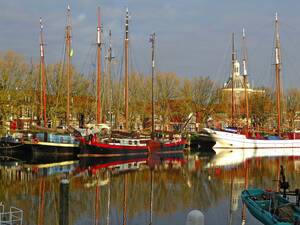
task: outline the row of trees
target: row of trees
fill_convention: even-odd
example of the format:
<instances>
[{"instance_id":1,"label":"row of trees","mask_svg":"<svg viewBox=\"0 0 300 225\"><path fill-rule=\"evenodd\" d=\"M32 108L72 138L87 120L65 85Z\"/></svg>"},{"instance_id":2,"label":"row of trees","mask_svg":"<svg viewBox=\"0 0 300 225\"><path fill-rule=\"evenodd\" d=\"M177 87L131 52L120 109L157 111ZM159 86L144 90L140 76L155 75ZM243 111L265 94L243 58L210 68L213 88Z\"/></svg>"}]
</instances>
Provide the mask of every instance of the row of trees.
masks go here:
<instances>
[{"instance_id":1,"label":"row of trees","mask_svg":"<svg viewBox=\"0 0 300 225\"><path fill-rule=\"evenodd\" d=\"M230 99L223 95L221 87L208 77L201 77L187 78L181 77L174 73L157 73L155 81L155 109L156 119L163 127L171 121L184 121L190 112L195 113L198 122L203 125L209 117L218 118L223 121L230 119L231 107ZM39 66L25 61L24 57L11 51L0 54L0 121L8 121L24 115L33 119L40 119L40 73ZM129 89L129 113L131 129L139 122L144 129L148 126L151 115L151 76L133 72L130 76ZM89 75L81 74L72 67L72 103L71 107L73 119L80 115L84 115L86 123L95 121L96 101L96 75ZM66 77L64 64L59 63L47 65L46 69L47 85L47 116L52 122L57 123L64 120L66 108ZM109 113L113 113L115 120L119 122L123 120L124 92L122 80L111 80L105 74L102 84L102 110L103 120L110 118ZM263 126L274 116L275 108L273 91L264 87L264 94L250 94L250 111L252 118ZM290 126L294 126L298 111L300 107L300 89L291 89L286 92L285 101L286 120ZM238 106L240 119L245 117L244 103Z\"/></svg>"}]
</instances>

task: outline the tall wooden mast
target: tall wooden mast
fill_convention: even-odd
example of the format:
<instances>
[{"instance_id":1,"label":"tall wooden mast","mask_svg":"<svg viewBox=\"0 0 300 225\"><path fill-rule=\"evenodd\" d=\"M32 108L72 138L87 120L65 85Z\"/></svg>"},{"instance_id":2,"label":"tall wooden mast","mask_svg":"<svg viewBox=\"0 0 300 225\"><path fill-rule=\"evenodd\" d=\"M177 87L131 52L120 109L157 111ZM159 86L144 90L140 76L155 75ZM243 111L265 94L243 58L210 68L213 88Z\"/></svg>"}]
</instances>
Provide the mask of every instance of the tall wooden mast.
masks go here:
<instances>
[{"instance_id":1,"label":"tall wooden mast","mask_svg":"<svg viewBox=\"0 0 300 225\"><path fill-rule=\"evenodd\" d=\"M98 17L97 36L97 114L96 116L97 124L100 124L101 122L101 32L100 13L100 7L98 7Z\"/></svg>"},{"instance_id":2,"label":"tall wooden mast","mask_svg":"<svg viewBox=\"0 0 300 225\"><path fill-rule=\"evenodd\" d=\"M235 101L234 94L234 78L235 68L236 54L234 44L234 33L232 33L232 69L231 74L232 78L232 82L231 99L231 107L232 105L231 114L231 126L235 127L235 103L234 99Z\"/></svg>"},{"instance_id":3,"label":"tall wooden mast","mask_svg":"<svg viewBox=\"0 0 300 225\"><path fill-rule=\"evenodd\" d=\"M275 19L275 65L276 83L276 93L277 111L277 135L280 136L281 132L281 80L280 76L281 70L281 62L280 45L279 30L278 17L276 12Z\"/></svg>"},{"instance_id":4,"label":"tall wooden mast","mask_svg":"<svg viewBox=\"0 0 300 225\"><path fill-rule=\"evenodd\" d=\"M152 79L151 90L152 100L152 122L151 120L152 128L152 137L153 137L155 130L155 123L154 118L155 112L154 95L154 79L155 73L154 75L155 69L155 33L152 33L150 37L150 41L152 45Z\"/></svg>"},{"instance_id":5,"label":"tall wooden mast","mask_svg":"<svg viewBox=\"0 0 300 225\"><path fill-rule=\"evenodd\" d=\"M114 57L112 55L112 37L111 30L109 30L109 40L108 57L107 56L108 64L108 83L107 92L109 97L108 97L110 116L110 124L111 130L113 125L112 122L112 102L113 98L112 87L112 61Z\"/></svg>"},{"instance_id":6,"label":"tall wooden mast","mask_svg":"<svg viewBox=\"0 0 300 225\"><path fill-rule=\"evenodd\" d=\"M128 65L128 54L129 34L129 18L128 7L126 10L125 27L125 41L124 46L125 70L124 68L125 76L125 113L125 129L128 130L128 117L129 113L128 106L128 90L129 86L128 71L129 70Z\"/></svg>"},{"instance_id":7,"label":"tall wooden mast","mask_svg":"<svg viewBox=\"0 0 300 225\"><path fill-rule=\"evenodd\" d=\"M71 56L73 53L71 49L71 16L70 7L68 4L67 12L67 16L66 35L66 54L67 78L67 102L66 121L66 125L69 126L70 122L70 104L71 86Z\"/></svg>"},{"instance_id":8,"label":"tall wooden mast","mask_svg":"<svg viewBox=\"0 0 300 225\"><path fill-rule=\"evenodd\" d=\"M41 114L43 118L44 126L45 127L47 127L47 123L46 108L46 84L45 69L44 50L44 45L43 28L42 19L40 16L40 64L41 82Z\"/></svg>"},{"instance_id":9,"label":"tall wooden mast","mask_svg":"<svg viewBox=\"0 0 300 225\"><path fill-rule=\"evenodd\" d=\"M242 38L243 42L243 74L244 92L245 101L246 117L246 131L248 135L249 125L249 106L248 102L247 79L248 74L247 71L247 55L246 40L245 29L243 28Z\"/></svg>"}]
</instances>

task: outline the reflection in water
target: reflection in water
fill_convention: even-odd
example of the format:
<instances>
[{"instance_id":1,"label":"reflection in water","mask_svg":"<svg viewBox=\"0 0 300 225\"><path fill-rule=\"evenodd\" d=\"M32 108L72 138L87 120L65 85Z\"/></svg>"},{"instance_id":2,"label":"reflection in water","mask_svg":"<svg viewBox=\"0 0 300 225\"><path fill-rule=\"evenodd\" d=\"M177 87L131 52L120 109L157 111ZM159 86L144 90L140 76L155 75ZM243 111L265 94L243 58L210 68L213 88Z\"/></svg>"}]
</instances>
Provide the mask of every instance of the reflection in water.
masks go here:
<instances>
[{"instance_id":1,"label":"reflection in water","mask_svg":"<svg viewBox=\"0 0 300 225\"><path fill-rule=\"evenodd\" d=\"M270 189L276 189L279 164L283 165L291 187L299 187L299 167L300 157L260 158L247 158L245 153L231 152L213 156L202 156L198 154L184 156L180 155L173 156L169 155L164 157L152 156L152 158L117 158L111 159L95 158L65 159L61 161L57 158L53 161L44 159L37 165L38 159L25 161L21 164L3 164L0 168L0 200L9 205L13 205L24 210L24 224L58 224L59 214L59 183L61 179L66 178L70 180L70 217L70 224L113 224L184 224L187 213L193 209L199 209L204 213L206 224L220 224L220 220L227 224L240 224L246 222L246 224L259 224L245 209L241 203L240 196L241 191L249 186Z\"/></svg>"},{"instance_id":2,"label":"reflection in water","mask_svg":"<svg viewBox=\"0 0 300 225\"><path fill-rule=\"evenodd\" d=\"M150 211L149 216L150 214L149 219L149 225L152 225L153 221L153 204L154 192L153 194L154 190L153 192L154 186L154 170L152 169L150 169L150 179L151 177L150 181L151 179L150 186Z\"/></svg>"},{"instance_id":3,"label":"reflection in water","mask_svg":"<svg viewBox=\"0 0 300 225\"><path fill-rule=\"evenodd\" d=\"M107 216L106 225L109 225L110 223L110 209L111 193L111 183L110 181L108 185L107 198ZM110 179L110 173L111 172L107 171L108 178Z\"/></svg>"},{"instance_id":4,"label":"reflection in water","mask_svg":"<svg viewBox=\"0 0 300 225\"><path fill-rule=\"evenodd\" d=\"M123 225L126 225L127 215L127 191L128 175L126 172L124 175L124 183L123 187L124 185L123 194Z\"/></svg>"},{"instance_id":5,"label":"reflection in water","mask_svg":"<svg viewBox=\"0 0 300 225\"><path fill-rule=\"evenodd\" d=\"M45 186L45 179L43 178L40 179L39 192L39 199L38 216L38 225L40 225L44 224L43 219L44 221L44 202Z\"/></svg>"},{"instance_id":6,"label":"reflection in water","mask_svg":"<svg viewBox=\"0 0 300 225\"><path fill-rule=\"evenodd\" d=\"M244 190L247 189L248 189L248 181L249 177L248 179L249 171L248 166L248 162L247 160L244 164L245 176L245 183ZM247 205L243 204L242 209L242 225L244 225L246 222L246 206Z\"/></svg>"}]
</instances>

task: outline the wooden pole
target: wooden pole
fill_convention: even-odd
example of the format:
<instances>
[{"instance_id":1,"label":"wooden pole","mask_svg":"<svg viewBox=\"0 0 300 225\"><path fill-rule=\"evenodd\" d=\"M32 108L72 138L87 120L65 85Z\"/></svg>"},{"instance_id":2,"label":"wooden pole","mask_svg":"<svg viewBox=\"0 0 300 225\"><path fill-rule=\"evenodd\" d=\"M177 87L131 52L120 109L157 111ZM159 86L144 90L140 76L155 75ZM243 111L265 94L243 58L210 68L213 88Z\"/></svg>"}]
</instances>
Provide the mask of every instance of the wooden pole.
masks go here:
<instances>
[{"instance_id":1,"label":"wooden pole","mask_svg":"<svg viewBox=\"0 0 300 225\"><path fill-rule=\"evenodd\" d=\"M244 93L245 101L246 119L246 133L248 136L249 128L249 105L248 101L247 80L248 73L247 75L247 70L246 66L247 62L247 57L246 42L245 31L243 28L243 71Z\"/></svg>"},{"instance_id":2,"label":"wooden pole","mask_svg":"<svg viewBox=\"0 0 300 225\"><path fill-rule=\"evenodd\" d=\"M97 124L100 124L102 120L101 117L101 32L100 13L100 7L98 7L98 17L97 36L97 117Z\"/></svg>"},{"instance_id":3,"label":"wooden pole","mask_svg":"<svg viewBox=\"0 0 300 225\"><path fill-rule=\"evenodd\" d=\"M275 23L275 32L276 37L275 38L275 64L276 82L276 94L277 112L277 135L280 136L281 134L281 90L280 71L280 63L281 65L280 58L280 47L279 30L278 17L276 12Z\"/></svg>"},{"instance_id":4,"label":"wooden pole","mask_svg":"<svg viewBox=\"0 0 300 225\"><path fill-rule=\"evenodd\" d=\"M109 30L109 41L108 58L108 83L107 92L109 97L108 97L110 116L110 126L111 130L113 126L112 119L113 119L112 112L113 94L112 73L112 65L111 65L113 57L112 54L112 43L111 36L112 38L111 30ZM111 131L110 134L112 133Z\"/></svg>"},{"instance_id":5,"label":"wooden pole","mask_svg":"<svg viewBox=\"0 0 300 225\"><path fill-rule=\"evenodd\" d=\"M44 127L47 127L47 123L46 108L46 84L45 69L44 50L44 45L43 28L42 19L40 16L40 63L41 81L41 87L42 85L41 94L41 115L43 115Z\"/></svg>"},{"instance_id":6,"label":"wooden pole","mask_svg":"<svg viewBox=\"0 0 300 225\"><path fill-rule=\"evenodd\" d=\"M128 53L129 35L129 16L128 9L126 10L125 27L125 45L124 49L125 61L125 82L125 111L124 116L125 114L125 129L128 130L128 118L129 114L128 103L128 91L129 85L128 70L129 72L128 63L128 57L129 51Z\"/></svg>"},{"instance_id":7,"label":"wooden pole","mask_svg":"<svg viewBox=\"0 0 300 225\"><path fill-rule=\"evenodd\" d=\"M155 33L153 33L152 35L151 33L150 41L152 45L152 80L151 87L152 103L152 124L151 122L152 126L152 138L154 137L155 127L155 120L154 115L155 117L155 112L154 95L154 87L155 65Z\"/></svg>"},{"instance_id":8,"label":"wooden pole","mask_svg":"<svg viewBox=\"0 0 300 225\"><path fill-rule=\"evenodd\" d=\"M69 180L65 179L62 179L60 183L60 206L59 221L59 225L68 225L69 223Z\"/></svg>"},{"instance_id":9,"label":"wooden pole","mask_svg":"<svg viewBox=\"0 0 300 225\"><path fill-rule=\"evenodd\" d=\"M67 99L66 124L68 127L70 124L70 102L71 84L71 44L71 31L70 12L70 6L68 6L67 13L67 17L66 36L66 46L67 70Z\"/></svg>"},{"instance_id":10,"label":"wooden pole","mask_svg":"<svg viewBox=\"0 0 300 225\"><path fill-rule=\"evenodd\" d=\"M234 80L235 60L236 60L234 44L234 33L232 33L232 82L231 99L231 107L232 105L231 114L231 126L234 127L235 125L235 109L234 88Z\"/></svg>"}]
</instances>

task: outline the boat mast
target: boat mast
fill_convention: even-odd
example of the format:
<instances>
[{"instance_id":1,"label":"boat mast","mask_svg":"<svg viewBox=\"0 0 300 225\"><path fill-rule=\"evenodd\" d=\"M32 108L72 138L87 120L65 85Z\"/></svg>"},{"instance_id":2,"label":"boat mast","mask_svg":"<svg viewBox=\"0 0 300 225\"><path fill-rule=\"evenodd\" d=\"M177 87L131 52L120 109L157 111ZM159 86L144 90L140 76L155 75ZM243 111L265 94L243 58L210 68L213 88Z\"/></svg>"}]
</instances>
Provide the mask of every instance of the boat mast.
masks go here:
<instances>
[{"instance_id":1,"label":"boat mast","mask_svg":"<svg viewBox=\"0 0 300 225\"><path fill-rule=\"evenodd\" d=\"M43 115L44 127L47 127L46 107L46 83L45 72L45 68L44 49L44 43L43 28L42 19L40 16L40 64L41 82L41 87L42 85L41 92L41 115Z\"/></svg>"},{"instance_id":2,"label":"boat mast","mask_svg":"<svg viewBox=\"0 0 300 225\"><path fill-rule=\"evenodd\" d=\"M110 120L110 126L112 130L112 102L113 98L112 93L112 70L111 66L112 60L114 57L112 55L112 37L111 30L109 30L109 42L108 55L107 60L108 58L108 83L109 83L108 87L107 87L110 93L108 94L109 98L109 102Z\"/></svg>"},{"instance_id":3,"label":"boat mast","mask_svg":"<svg viewBox=\"0 0 300 225\"><path fill-rule=\"evenodd\" d=\"M276 12L275 19L275 64L276 82L276 88L277 116L277 135L280 136L281 134L281 82L280 78L281 66L281 61L280 46L279 29L278 16Z\"/></svg>"},{"instance_id":4,"label":"boat mast","mask_svg":"<svg viewBox=\"0 0 300 225\"><path fill-rule=\"evenodd\" d=\"M242 41L243 39L243 73L244 91L245 99L246 117L246 132L248 135L249 127L249 109L247 87L247 75L248 77L247 68L247 56L246 39L245 30L243 27Z\"/></svg>"},{"instance_id":5,"label":"boat mast","mask_svg":"<svg viewBox=\"0 0 300 225\"><path fill-rule=\"evenodd\" d=\"M129 35L129 18L128 7L126 10L125 27L125 41L124 46L125 64L125 101L125 130L128 130L128 90L129 86L128 71L128 53Z\"/></svg>"},{"instance_id":6,"label":"boat mast","mask_svg":"<svg viewBox=\"0 0 300 225\"><path fill-rule=\"evenodd\" d=\"M231 124L233 128L235 125L235 110L234 87L234 78L235 68L236 54L234 44L234 33L232 33L232 76L231 74L232 78L232 82L231 99L231 103L232 107L231 112Z\"/></svg>"},{"instance_id":7,"label":"boat mast","mask_svg":"<svg viewBox=\"0 0 300 225\"><path fill-rule=\"evenodd\" d=\"M151 87L152 103L152 122L151 120L152 128L152 137L154 137L155 127L154 117L155 113L154 95L154 79L155 73L154 75L155 65L155 37L155 33L154 33L150 35L150 41L152 45L152 83Z\"/></svg>"},{"instance_id":8,"label":"boat mast","mask_svg":"<svg viewBox=\"0 0 300 225\"><path fill-rule=\"evenodd\" d=\"M101 122L101 32L100 13L100 7L98 7L98 17L97 36L97 113L96 118L97 124L100 124Z\"/></svg>"},{"instance_id":9,"label":"boat mast","mask_svg":"<svg viewBox=\"0 0 300 225\"><path fill-rule=\"evenodd\" d=\"M67 13L67 17L66 36L66 47L67 65L67 100L66 125L69 126L70 122L70 105L71 79L71 54L73 54L71 51L71 18L70 7L68 4Z\"/></svg>"}]
</instances>

